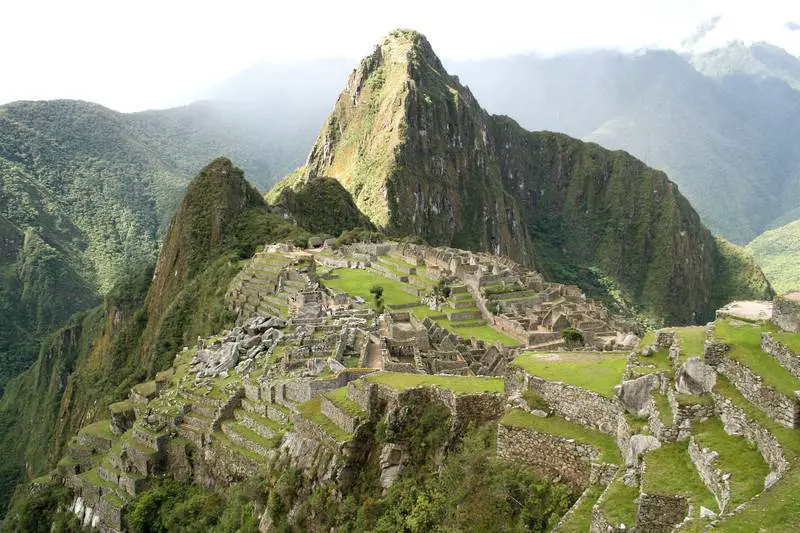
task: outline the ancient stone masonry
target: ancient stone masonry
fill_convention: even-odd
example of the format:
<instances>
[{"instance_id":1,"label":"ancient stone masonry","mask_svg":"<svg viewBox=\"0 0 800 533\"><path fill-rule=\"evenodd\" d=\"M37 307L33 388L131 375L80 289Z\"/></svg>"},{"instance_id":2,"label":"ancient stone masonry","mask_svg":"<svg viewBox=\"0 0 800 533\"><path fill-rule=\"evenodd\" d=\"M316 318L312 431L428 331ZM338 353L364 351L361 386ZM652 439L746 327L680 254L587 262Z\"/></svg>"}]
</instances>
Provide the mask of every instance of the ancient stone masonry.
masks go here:
<instances>
[{"instance_id":1,"label":"ancient stone masonry","mask_svg":"<svg viewBox=\"0 0 800 533\"><path fill-rule=\"evenodd\" d=\"M689 509L688 501L685 497L640 493L636 518L636 530L651 533L670 533L676 525L681 523L688 513Z\"/></svg>"},{"instance_id":2,"label":"ancient stone masonry","mask_svg":"<svg viewBox=\"0 0 800 533\"><path fill-rule=\"evenodd\" d=\"M774 435L748 416L745 412L738 408L727 398L715 393L715 407L726 432L731 435L742 435L757 446L765 461L770 466L770 473L765 481L765 488L777 482L789 466L782 447Z\"/></svg>"},{"instance_id":3,"label":"ancient stone masonry","mask_svg":"<svg viewBox=\"0 0 800 533\"><path fill-rule=\"evenodd\" d=\"M718 371L726 376L736 387L743 396L760 408L775 421L788 428L797 428L800 424L800 403L796 396L791 398L780 393L773 388L764 384L761 377L750 369L739 363L724 356L721 363L716 367Z\"/></svg>"},{"instance_id":4,"label":"ancient stone masonry","mask_svg":"<svg viewBox=\"0 0 800 533\"><path fill-rule=\"evenodd\" d=\"M800 332L800 293L796 292L792 292L776 297L773 304L772 317L772 321L782 329L791 332Z\"/></svg>"},{"instance_id":5,"label":"ancient stone masonry","mask_svg":"<svg viewBox=\"0 0 800 533\"><path fill-rule=\"evenodd\" d=\"M777 391L772 387L765 384L760 376L747 367L725 355L729 348L723 343L706 341L704 359L720 373L725 375L744 397L762 410L775 421L788 428L797 428L800 424L800 401L797 396L797 391L791 398Z\"/></svg>"},{"instance_id":6,"label":"ancient stone masonry","mask_svg":"<svg viewBox=\"0 0 800 533\"><path fill-rule=\"evenodd\" d=\"M704 483L714 495L721 512L724 512L727 505L731 500L730 473L722 471L715 466L719 455L716 451L705 448L701 448L697 443L694 437L690 437L688 449L689 455L699 474Z\"/></svg>"},{"instance_id":7,"label":"ancient stone masonry","mask_svg":"<svg viewBox=\"0 0 800 533\"><path fill-rule=\"evenodd\" d=\"M609 434L615 434L617 430L618 418L622 411L621 406L613 400L605 397L595 392L560 382L549 381L538 377L525 374L523 379L524 387L536 393L544 399L556 414L570 419L587 427Z\"/></svg>"},{"instance_id":8,"label":"ancient stone masonry","mask_svg":"<svg viewBox=\"0 0 800 533\"><path fill-rule=\"evenodd\" d=\"M497 452L498 456L514 462L522 462L529 465L545 476L551 478L560 477L573 487L581 490L602 476L607 484L608 469L599 464L600 451L587 444L525 428L502 425L498 425ZM616 470L615 466L611 471L612 478Z\"/></svg>"},{"instance_id":9,"label":"ancient stone masonry","mask_svg":"<svg viewBox=\"0 0 800 533\"><path fill-rule=\"evenodd\" d=\"M771 356L782 366L789 372L796 377L800 377L800 357L767 332L763 332L761 339L761 349L767 354Z\"/></svg>"}]
</instances>

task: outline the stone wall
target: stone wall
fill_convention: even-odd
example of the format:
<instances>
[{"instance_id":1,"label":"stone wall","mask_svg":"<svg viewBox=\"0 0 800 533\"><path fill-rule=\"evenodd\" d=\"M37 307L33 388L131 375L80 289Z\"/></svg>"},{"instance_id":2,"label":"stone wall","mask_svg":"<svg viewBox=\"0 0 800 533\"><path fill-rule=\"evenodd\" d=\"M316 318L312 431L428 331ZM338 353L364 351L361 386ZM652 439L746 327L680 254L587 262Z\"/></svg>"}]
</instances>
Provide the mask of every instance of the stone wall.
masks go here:
<instances>
[{"instance_id":1,"label":"stone wall","mask_svg":"<svg viewBox=\"0 0 800 533\"><path fill-rule=\"evenodd\" d=\"M507 460L526 464L544 476L550 478L560 477L574 489L583 489L590 484L592 465L600 456L600 452L590 445L525 428L507 426L500 424L498 428L497 439L497 456Z\"/></svg>"},{"instance_id":2,"label":"stone wall","mask_svg":"<svg viewBox=\"0 0 800 533\"><path fill-rule=\"evenodd\" d=\"M709 365L714 367L722 363L730 347L724 342L706 340L704 343L704 362Z\"/></svg>"},{"instance_id":3,"label":"stone wall","mask_svg":"<svg viewBox=\"0 0 800 533\"><path fill-rule=\"evenodd\" d=\"M795 332L800 332L800 301L795 297L791 297L785 295L776 297L773 304L773 312L772 321L782 329L786 331Z\"/></svg>"},{"instance_id":4,"label":"stone wall","mask_svg":"<svg viewBox=\"0 0 800 533\"><path fill-rule=\"evenodd\" d=\"M683 497L640 493L636 519L636 531L651 533L670 533L676 525L682 522L688 513L688 501Z\"/></svg>"},{"instance_id":5,"label":"stone wall","mask_svg":"<svg viewBox=\"0 0 800 533\"><path fill-rule=\"evenodd\" d=\"M544 399L556 414L570 419L584 426L612 435L616 434L618 417L622 410L618 403L597 393L575 386L559 382L549 381L524 373L524 388L536 393Z\"/></svg>"},{"instance_id":6,"label":"stone wall","mask_svg":"<svg viewBox=\"0 0 800 533\"><path fill-rule=\"evenodd\" d=\"M688 452L691 460L695 467L700 477L715 497L720 510L724 512L727 505L730 501L731 495L730 479L730 474L722 471L716 467L716 461L720 455L715 451L700 447L692 435L689 440Z\"/></svg>"},{"instance_id":7,"label":"stone wall","mask_svg":"<svg viewBox=\"0 0 800 533\"><path fill-rule=\"evenodd\" d=\"M763 384L761 376L739 363L725 356L720 356L716 366L717 371L725 375L735 386L744 397L761 409L775 421L788 428L796 428L800 423L800 404L796 396L791 398L780 393L770 386Z\"/></svg>"},{"instance_id":8,"label":"stone wall","mask_svg":"<svg viewBox=\"0 0 800 533\"><path fill-rule=\"evenodd\" d=\"M715 393L715 403L717 411L727 433L733 435L741 435L756 445L764 459L770 468L770 473L765 484L770 485L779 479L789 466L782 447L774 435L749 417L746 413L737 407L727 398Z\"/></svg>"},{"instance_id":9,"label":"stone wall","mask_svg":"<svg viewBox=\"0 0 800 533\"><path fill-rule=\"evenodd\" d=\"M345 409L334 403L323 395L321 399L320 407L321 413L327 417L345 432L352 434L360 421L359 417L352 415Z\"/></svg>"},{"instance_id":10,"label":"stone wall","mask_svg":"<svg viewBox=\"0 0 800 533\"><path fill-rule=\"evenodd\" d=\"M761 338L761 349L766 353L771 356L784 368L789 372L796 377L800 377L800 358L794 353L776 339L771 334L764 332Z\"/></svg>"}]
</instances>

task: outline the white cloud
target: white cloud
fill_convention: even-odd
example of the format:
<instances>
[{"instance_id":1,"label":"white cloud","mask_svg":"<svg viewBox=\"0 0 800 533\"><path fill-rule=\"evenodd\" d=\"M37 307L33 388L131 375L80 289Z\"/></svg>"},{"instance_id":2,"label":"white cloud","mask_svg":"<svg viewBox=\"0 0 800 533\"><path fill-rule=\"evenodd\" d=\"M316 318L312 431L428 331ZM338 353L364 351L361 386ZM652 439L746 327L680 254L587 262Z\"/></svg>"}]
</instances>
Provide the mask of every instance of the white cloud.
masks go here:
<instances>
[{"instance_id":1,"label":"white cloud","mask_svg":"<svg viewBox=\"0 0 800 533\"><path fill-rule=\"evenodd\" d=\"M362 57L390 30L397 27L414 28L426 34L441 57L457 59L479 58L534 52L547 55L578 49L607 47L629 50L652 46L677 48L702 22L720 14L719 24L698 45L706 48L734 39L770 41L800 55L800 32L791 32L786 21L800 21L800 3L794 1L644 0L564 0L557 2L495 0L491 2L418 0L390 3L360 0L348 2L315 1L275 2L232 0L224 3L199 0L142 0L135 2L114 2L95 0L7 0L0 9L0 42L4 75L0 85L0 102L21 99L77 98L96 101L116 109L131 110L176 105L190 101L206 86L258 62L325 57Z\"/></svg>"}]
</instances>

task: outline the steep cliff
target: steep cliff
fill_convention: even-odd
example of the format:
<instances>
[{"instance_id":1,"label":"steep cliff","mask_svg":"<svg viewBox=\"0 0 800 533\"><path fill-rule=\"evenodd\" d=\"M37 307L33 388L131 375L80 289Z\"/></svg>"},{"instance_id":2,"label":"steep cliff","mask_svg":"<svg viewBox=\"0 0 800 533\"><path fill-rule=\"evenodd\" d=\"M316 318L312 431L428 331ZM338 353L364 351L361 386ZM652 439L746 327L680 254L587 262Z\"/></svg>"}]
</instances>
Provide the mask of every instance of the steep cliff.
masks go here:
<instances>
[{"instance_id":1,"label":"steep cliff","mask_svg":"<svg viewBox=\"0 0 800 533\"><path fill-rule=\"evenodd\" d=\"M651 169L625 152L612 152L556 133L526 131L509 118L490 115L481 108L469 90L446 72L424 36L412 31L394 31L354 70L312 149L305 168L277 187L299 189L319 178L334 177L351 193L357 206L381 229L391 233L419 235L429 242L497 253L536 267L557 281L576 283L591 291L603 285L597 280L609 280L653 318L670 322L697 322L707 320L720 301L736 297L765 297L772 293L768 285L734 282L720 270L721 254L735 262L720 248L690 205L664 173Z\"/></svg>"}]
</instances>

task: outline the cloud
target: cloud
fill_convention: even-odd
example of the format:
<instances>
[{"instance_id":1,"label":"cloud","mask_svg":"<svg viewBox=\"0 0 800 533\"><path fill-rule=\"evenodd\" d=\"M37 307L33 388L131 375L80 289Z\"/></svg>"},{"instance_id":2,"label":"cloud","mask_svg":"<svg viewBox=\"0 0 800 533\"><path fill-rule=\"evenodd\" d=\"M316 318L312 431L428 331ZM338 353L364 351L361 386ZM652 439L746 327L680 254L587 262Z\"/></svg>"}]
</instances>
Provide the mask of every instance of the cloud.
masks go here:
<instances>
[{"instance_id":1,"label":"cloud","mask_svg":"<svg viewBox=\"0 0 800 533\"><path fill-rule=\"evenodd\" d=\"M785 27L789 29L791 31L796 31L800 30L800 24L795 22L790 21L785 23Z\"/></svg>"},{"instance_id":2,"label":"cloud","mask_svg":"<svg viewBox=\"0 0 800 533\"><path fill-rule=\"evenodd\" d=\"M697 26L691 35L682 41L682 46L687 50L691 50L704 38L709 34L714 31L722 18L721 14L704 21Z\"/></svg>"}]
</instances>

